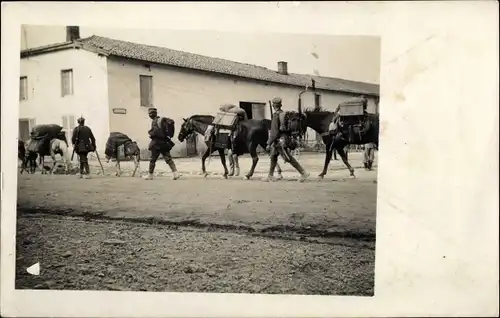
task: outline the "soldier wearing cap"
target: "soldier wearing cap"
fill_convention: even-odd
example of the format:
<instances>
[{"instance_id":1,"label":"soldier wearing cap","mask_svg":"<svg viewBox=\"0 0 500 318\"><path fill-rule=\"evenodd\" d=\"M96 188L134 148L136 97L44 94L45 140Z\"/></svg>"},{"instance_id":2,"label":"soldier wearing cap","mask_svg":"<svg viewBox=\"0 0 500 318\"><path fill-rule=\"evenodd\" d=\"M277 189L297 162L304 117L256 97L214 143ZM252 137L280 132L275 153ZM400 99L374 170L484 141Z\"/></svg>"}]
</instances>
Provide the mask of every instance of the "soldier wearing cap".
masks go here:
<instances>
[{"instance_id":1,"label":"soldier wearing cap","mask_svg":"<svg viewBox=\"0 0 500 318\"><path fill-rule=\"evenodd\" d=\"M281 154L285 162L289 162L301 175L300 182L304 181L309 175L292 155L288 146L290 135L289 137L290 132L287 126L285 114L282 109L282 99L276 96L272 101L274 112L272 119L270 135L267 144L267 151L270 151L271 162L268 176L264 181L270 181L273 177L275 168L276 168L278 157Z\"/></svg>"},{"instance_id":2,"label":"soldier wearing cap","mask_svg":"<svg viewBox=\"0 0 500 318\"><path fill-rule=\"evenodd\" d=\"M149 172L145 179L152 181L157 160L161 154L167 164L171 169L173 173L173 179L175 180L180 177L175 164L170 154L173 144L169 137L167 135L167 127L166 118L162 118L158 116L157 108L148 108L148 114L152 121L151 129L148 132L151 140L149 144L149 149L151 152L151 156L149 166Z\"/></svg>"},{"instance_id":3,"label":"soldier wearing cap","mask_svg":"<svg viewBox=\"0 0 500 318\"><path fill-rule=\"evenodd\" d=\"M90 178L90 171L87 157L89 152L94 152L96 149L96 141L91 129L85 125L85 119L81 116L77 121L78 125L73 131L72 138L72 142L75 153L79 156L80 166L80 177L83 177L87 179Z\"/></svg>"}]
</instances>

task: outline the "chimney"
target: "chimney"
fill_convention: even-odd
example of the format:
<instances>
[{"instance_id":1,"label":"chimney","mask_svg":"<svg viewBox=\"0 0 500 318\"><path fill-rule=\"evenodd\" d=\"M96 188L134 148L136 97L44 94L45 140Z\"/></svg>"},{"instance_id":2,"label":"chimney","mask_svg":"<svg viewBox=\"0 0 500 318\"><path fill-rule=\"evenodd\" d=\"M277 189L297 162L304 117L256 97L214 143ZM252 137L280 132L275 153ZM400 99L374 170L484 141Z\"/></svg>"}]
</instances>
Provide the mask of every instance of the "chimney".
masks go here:
<instances>
[{"instance_id":1,"label":"chimney","mask_svg":"<svg viewBox=\"0 0 500 318\"><path fill-rule=\"evenodd\" d=\"M78 26L66 26L66 40L67 42L71 41L72 42L77 40L80 39L80 35L79 28Z\"/></svg>"},{"instance_id":2,"label":"chimney","mask_svg":"<svg viewBox=\"0 0 500 318\"><path fill-rule=\"evenodd\" d=\"M287 64L287 62L283 61L279 61L278 64L278 73L285 75L288 75Z\"/></svg>"}]
</instances>

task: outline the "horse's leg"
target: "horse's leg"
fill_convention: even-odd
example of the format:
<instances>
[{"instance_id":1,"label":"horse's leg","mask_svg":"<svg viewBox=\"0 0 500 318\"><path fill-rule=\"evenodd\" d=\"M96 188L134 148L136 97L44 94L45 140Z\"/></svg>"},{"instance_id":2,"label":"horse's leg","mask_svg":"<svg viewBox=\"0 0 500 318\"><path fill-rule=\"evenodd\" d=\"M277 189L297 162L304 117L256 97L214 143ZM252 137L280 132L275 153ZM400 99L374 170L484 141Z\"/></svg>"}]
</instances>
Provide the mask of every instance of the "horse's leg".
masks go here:
<instances>
[{"instance_id":1,"label":"horse's leg","mask_svg":"<svg viewBox=\"0 0 500 318\"><path fill-rule=\"evenodd\" d=\"M234 176L236 176L236 177L240 175L240 173L239 158L238 154L232 154L232 157L234 162L235 172Z\"/></svg>"},{"instance_id":2,"label":"horse's leg","mask_svg":"<svg viewBox=\"0 0 500 318\"><path fill-rule=\"evenodd\" d=\"M253 175L255 170L255 168L259 160L259 158L256 150L258 145L251 142L248 146L250 154L252 158L252 165L250 171L246 174L245 179L249 180Z\"/></svg>"},{"instance_id":3,"label":"horse's leg","mask_svg":"<svg viewBox=\"0 0 500 318\"><path fill-rule=\"evenodd\" d=\"M72 167L71 166L71 162L69 157L67 145L66 147L63 151L63 158L65 163L66 171L66 175L68 175L69 174Z\"/></svg>"},{"instance_id":4,"label":"horse's leg","mask_svg":"<svg viewBox=\"0 0 500 318\"><path fill-rule=\"evenodd\" d=\"M44 160L45 156L40 155L39 162L40 167L41 165L41 172L42 174L46 174L45 167L45 165Z\"/></svg>"},{"instance_id":5,"label":"horse's leg","mask_svg":"<svg viewBox=\"0 0 500 318\"><path fill-rule=\"evenodd\" d=\"M228 171L226 163L225 150L226 149L218 149L219 154L221 161L222 164L224 169L224 175L223 175L226 180L228 177Z\"/></svg>"},{"instance_id":6,"label":"horse's leg","mask_svg":"<svg viewBox=\"0 0 500 318\"><path fill-rule=\"evenodd\" d=\"M138 157L137 155L133 155L134 166L134 170L132 174L132 177L134 177L139 167L139 162Z\"/></svg>"},{"instance_id":7,"label":"horse's leg","mask_svg":"<svg viewBox=\"0 0 500 318\"><path fill-rule=\"evenodd\" d=\"M204 154L203 153L202 160L202 169L201 173L206 179L207 175L205 163L206 159L210 156L211 152L212 152L210 148L212 147L208 147Z\"/></svg>"},{"instance_id":8,"label":"horse's leg","mask_svg":"<svg viewBox=\"0 0 500 318\"><path fill-rule=\"evenodd\" d=\"M115 176L119 177L121 176L121 172L120 165L119 155L117 155L116 160L115 167L116 169Z\"/></svg>"},{"instance_id":9,"label":"horse's leg","mask_svg":"<svg viewBox=\"0 0 500 318\"><path fill-rule=\"evenodd\" d=\"M230 166L230 171L228 175L229 176L233 176L235 171L235 165L234 160L232 154L232 150L230 149L228 149L228 158Z\"/></svg>"},{"instance_id":10,"label":"horse's leg","mask_svg":"<svg viewBox=\"0 0 500 318\"><path fill-rule=\"evenodd\" d=\"M57 163L55 156L55 154L51 152L51 157L53 164L53 165L49 173L52 174L53 174L54 171Z\"/></svg>"},{"instance_id":11,"label":"horse's leg","mask_svg":"<svg viewBox=\"0 0 500 318\"><path fill-rule=\"evenodd\" d=\"M335 148L332 147L330 143L330 147L328 147L326 148L324 165L323 170L318 176L318 177L323 178L327 173L328 167L332 157L332 154Z\"/></svg>"},{"instance_id":12,"label":"horse's leg","mask_svg":"<svg viewBox=\"0 0 500 318\"><path fill-rule=\"evenodd\" d=\"M350 172L350 176L353 177L355 177L354 173L354 169L351 166L348 161L347 156L344 150L344 147L339 147L338 149L337 147L337 152L338 152L342 160Z\"/></svg>"}]
</instances>

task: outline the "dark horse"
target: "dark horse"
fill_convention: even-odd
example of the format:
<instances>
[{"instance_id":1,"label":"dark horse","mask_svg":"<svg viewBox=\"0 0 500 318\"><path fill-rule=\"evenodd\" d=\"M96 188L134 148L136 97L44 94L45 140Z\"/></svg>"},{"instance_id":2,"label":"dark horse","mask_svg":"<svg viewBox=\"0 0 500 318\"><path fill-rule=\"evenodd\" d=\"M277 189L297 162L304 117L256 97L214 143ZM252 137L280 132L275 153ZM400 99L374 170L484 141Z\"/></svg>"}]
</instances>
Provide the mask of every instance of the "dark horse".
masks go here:
<instances>
[{"instance_id":1,"label":"dark horse","mask_svg":"<svg viewBox=\"0 0 500 318\"><path fill-rule=\"evenodd\" d=\"M333 150L335 149L350 172L350 175L354 177L354 170L349 163L347 157L345 150L346 146L350 144L355 144L360 145L372 142L375 143L378 149L379 125L379 114L366 114L366 121L363 128L355 133L356 138L350 142L346 139L337 140L333 138L333 135L329 134L329 127L336 114L335 112L328 111L320 109L310 109L304 111L301 117L299 112L293 112L297 118L301 118L301 124L303 133L307 127L309 127L321 135L323 141L326 146L326 151L323 171L318 175L321 179L327 174L327 170L332 157ZM340 129L344 136L349 136L349 129L347 125Z\"/></svg>"},{"instance_id":2,"label":"dark horse","mask_svg":"<svg viewBox=\"0 0 500 318\"><path fill-rule=\"evenodd\" d=\"M226 149L232 149L229 142L226 147L216 146L213 137L206 143L208 147L202 157L202 173L206 176L205 160L215 151L218 150L224 169L224 177L230 176L234 175L234 166L237 170L236 177L239 173L238 156L248 153L252 156L252 166L250 170L245 176L248 181L253 175L257 164L259 160L256 148L260 145L265 150L269 134L270 121L266 119L262 120L256 120L250 119L240 123L240 131L235 141L236 145L236 154L230 154L229 158L231 165L231 173L229 173L226 165L225 152ZM205 136L208 126L211 125L215 117L210 115L194 115L184 120L178 135L178 140L182 143L190 134L197 133ZM282 178L282 171L278 164L277 167L278 179Z\"/></svg>"}]
</instances>

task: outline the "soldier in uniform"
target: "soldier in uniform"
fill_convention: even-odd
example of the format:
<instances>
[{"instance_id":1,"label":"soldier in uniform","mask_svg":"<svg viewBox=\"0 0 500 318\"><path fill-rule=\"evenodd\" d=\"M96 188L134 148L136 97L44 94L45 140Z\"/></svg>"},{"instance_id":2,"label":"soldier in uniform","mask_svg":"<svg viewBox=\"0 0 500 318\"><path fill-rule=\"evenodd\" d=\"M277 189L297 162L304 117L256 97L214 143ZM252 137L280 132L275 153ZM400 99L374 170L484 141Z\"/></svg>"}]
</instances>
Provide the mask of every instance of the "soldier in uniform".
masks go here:
<instances>
[{"instance_id":1,"label":"soldier in uniform","mask_svg":"<svg viewBox=\"0 0 500 318\"><path fill-rule=\"evenodd\" d=\"M370 143L365 144L364 155L364 159L363 163L365 168L365 170L371 170L372 168L373 163L374 159L374 152L376 147L374 143L370 142Z\"/></svg>"},{"instance_id":2,"label":"soldier in uniform","mask_svg":"<svg viewBox=\"0 0 500 318\"><path fill-rule=\"evenodd\" d=\"M177 180L180 176L176 168L176 166L170 154L170 151L173 145L171 140L166 134L167 130L167 126L165 121L158 116L156 108L149 108L148 111L149 116L152 120L151 128L148 132L151 140L149 144L149 149L151 152L151 156L149 166L149 172L145 179L148 180L152 180L157 159L158 159L160 154L162 155L164 159L167 164L171 169L173 173L173 179Z\"/></svg>"},{"instance_id":3,"label":"soldier in uniform","mask_svg":"<svg viewBox=\"0 0 500 318\"><path fill-rule=\"evenodd\" d=\"M96 149L96 141L91 129L85 125L85 120L82 116L77 120L78 126L74 128L72 136L72 142L74 149L75 153L79 156L80 166L80 178L82 177L88 179L90 178L90 171L87 157L89 152L94 152Z\"/></svg>"},{"instance_id":4,"label":"soldier in uniform","mask_svg":"<svg viewBox=\"0 0 500 318\"><path fill-rule=\"evenodd\" d=\"M289 162L301 175L300 181L303 182L309 175L309 173L305 171L291 153L288 144L290 136L285 120L285 114L282 109L282 99L276 96L272 101L274 112L272 119L270 135L267 144L267 151L270 151L271 162L268 177L263 180L268 181L272 180L277 163L278 157L281 154L285 162Z\"/></svg>"}]
</instances>

